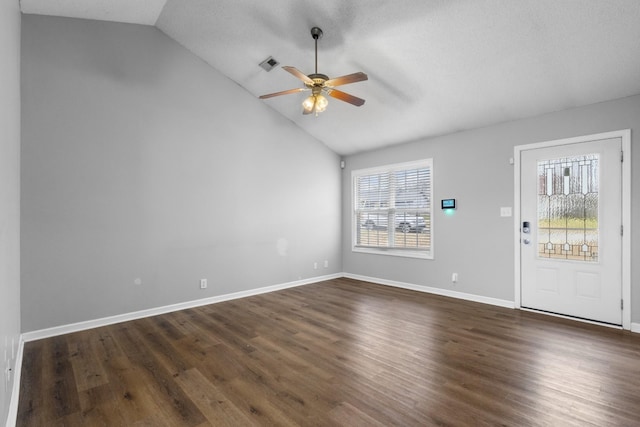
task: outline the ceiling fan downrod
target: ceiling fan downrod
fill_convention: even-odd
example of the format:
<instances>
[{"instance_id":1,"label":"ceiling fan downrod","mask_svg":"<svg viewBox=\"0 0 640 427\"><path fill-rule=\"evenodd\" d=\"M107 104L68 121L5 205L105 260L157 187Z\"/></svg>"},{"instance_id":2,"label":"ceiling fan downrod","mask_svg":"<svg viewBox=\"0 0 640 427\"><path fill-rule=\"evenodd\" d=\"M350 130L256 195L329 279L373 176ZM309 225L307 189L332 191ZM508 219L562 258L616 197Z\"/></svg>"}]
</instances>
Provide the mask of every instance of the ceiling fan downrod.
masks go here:
<instances>
[{"instance_id":1,"label":"ceiling fan downrod","mask_svg":"<svg viewBox=\"0 0 640 427\"><path fill-rule=\"evenodd\" d=\"M318 39L323 37L323 31L318 27L312 27L310 31L312 36L315 41L315 74L318 74Z\"/></svg>"}]
</instances>

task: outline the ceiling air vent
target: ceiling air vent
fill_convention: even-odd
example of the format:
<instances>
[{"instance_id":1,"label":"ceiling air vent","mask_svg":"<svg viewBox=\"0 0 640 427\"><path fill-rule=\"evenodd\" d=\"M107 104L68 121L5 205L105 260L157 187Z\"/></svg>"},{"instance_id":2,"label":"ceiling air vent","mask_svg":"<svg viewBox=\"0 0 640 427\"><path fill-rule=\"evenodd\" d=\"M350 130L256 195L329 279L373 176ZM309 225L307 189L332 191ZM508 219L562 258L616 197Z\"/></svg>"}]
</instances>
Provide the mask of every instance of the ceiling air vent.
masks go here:
<instances>
[{"instance_id":1,"label":"ceiling air vent","mask_svg":"<svg viewBox=\"0 0 640 427\"><path fill-rule=\"evenodd\" d=\"M258 65L266 71L270 71L276 66L280 63L272 57L270 56L265 60Z\"/></svg>"}]
</instances>

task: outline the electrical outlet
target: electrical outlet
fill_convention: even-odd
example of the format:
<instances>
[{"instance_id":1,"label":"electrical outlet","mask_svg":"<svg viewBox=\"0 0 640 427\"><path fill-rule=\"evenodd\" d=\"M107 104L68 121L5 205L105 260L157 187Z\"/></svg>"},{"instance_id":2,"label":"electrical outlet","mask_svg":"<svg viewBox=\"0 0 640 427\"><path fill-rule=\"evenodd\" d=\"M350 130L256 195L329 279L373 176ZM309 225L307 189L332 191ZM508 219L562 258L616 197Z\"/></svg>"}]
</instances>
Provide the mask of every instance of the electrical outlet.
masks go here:
<instances>
[{"instance_id":1,"label":"electrical outlet","mask_svg":"<svg viewBox=\"0 0 640 427\"><path fill-rule=\"evenodd\" d=\"M200 288L202 289L206 289L207 287L207 279L201 279L200 282Z\"/></svg>"},{"instance_id":2,"label":"electrical outlet","mask_svg":"<svg viewBox=\"0 0 640 427\"><path fill-rule=\"evenodd\" d=\"M314 262L314 269L317 269L318 267L318 263L316 262Z\"/></svg>"},{"instance_id":3,"label":"electrical outlet","mask_svg":"<svg viewBox=\"0 0 640 427\"><path fill-rule=\"evenodd\" d=\"M451 281L454 283L457 283L458 281L458 273L453 273L451 277Z\"/></svg>"},{"instance_id":4,"label":"electrical outlet","mask_svg":"<svg viewBox=\"0 0 640 427\"><path fill-rule=\"evenodd\" d=\"M324 263L324 268L328 268L329 267L329 263L328 260L325 260Z\"/></svg>"}]
</instances>

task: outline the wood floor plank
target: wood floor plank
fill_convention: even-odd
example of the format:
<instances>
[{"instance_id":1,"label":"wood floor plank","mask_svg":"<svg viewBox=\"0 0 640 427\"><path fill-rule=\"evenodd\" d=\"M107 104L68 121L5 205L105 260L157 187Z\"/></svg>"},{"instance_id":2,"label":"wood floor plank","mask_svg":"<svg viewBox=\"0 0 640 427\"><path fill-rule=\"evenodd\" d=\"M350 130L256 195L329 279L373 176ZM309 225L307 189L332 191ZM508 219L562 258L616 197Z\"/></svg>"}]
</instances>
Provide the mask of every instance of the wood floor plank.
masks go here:
<instances>
[{"instance_id":1,"label":"wood floor plank","mask_svg":"<svg viewBox=\"0 0 640 427\"><path fill-rule=\"evenodd\" d=\"M384 427L385 425L347 402L341 402L328 413L328 418L334 426L356 426L379 427Z\"/></svg>"},{"instance_id":2,"label":"wood floor plank","mask_svg":"<svg viewBox=\"0 0 640 427\"><path fill-rule=\"evenodd\" d=\"M97 354L94 351L94 347L91 339L93 334L89 331L83 331L69 337L68 344L70 354L69 359L73 370L77 388L79 392L87 390L108 383L108 378L100 363L95 363Z\"/></svg>"},{"instance_id":3,"label":"wood floor plank","mask_svg":"<svg viewBox=\"0 0 640 427\"><path fill-rule=\"evenodd\" d=\"M205 421L204 417L175 381L172 372L167 371L159 360L160 356L153 353L149 339L154 333L148 330L145 335L140 331L147 319L142 320L120 329L119 341L130 363L139 369L139 380L143 383L150 398L154 400L164 417L176 425L193 426Z\"/></svg>"},{"instance_id":4,"label":"wood floor plank","mask_svg":"<svg viewBox=\"0 0 640 427\"><path fill-rule=\"evenodd\" d=\"M23 353L21 383L19 401L19 408L17 418L17 424L25 426L45 425L45 417L51 416L48 412L44 410L44 395L43 397L44 385L42 384L43 370L43 357L50 357L44 354L44 340L37 341L25 344Z\"/></svg>"},{"instance_id":5,"label":"wood floor plank","mask_svg":"<svg viewBox=\"0 0 640 427\"><path fill-rule=\"evenodd\" d=\"M81 411L80 415L84 425L92 425L96 426L105 425L127 424L127 420L124 413L120 410L119 397L114 391L112 384L107 383L83 391L79 391L79 398L81 407Z\"/></svg>"},{"instance_id":6,"label":"wood floor plank","mask_svg":"<svg viewBox=\"0 0 640 427\"><path fill-rule=\"evenodd\" d=\"M103 367L107 373L109 380L108 386L109 392L113 395L119 415L126 420L128 424L136 424L147 425L148 420L154 420L161 411L159 404L147 392L148 386L145 382L144 369L131 362L118 343L122 329L120 324L98 329L96 340L102 344L108 355L102 359ZM157 425L164 425L167 423L160 423Z\"/></svg>"},{"instance_id":7,"label":"wood floor plank","mask_svg":"<svg viewBox=\"0 0 640 427\"><path fill-rule=\"evenodd\" d=\"M48 351L50 358L45 357L45 365L50 369L43 369L43 376L42 381L49 398L44 400L45 405L49 405L56 418L60 418L80 411L80 405L78 395L78 391L68 349L68 335L51 338L45 345L45 351Z\"/></svg>"},{"instance_id":8,"label":"wood floor plank","mask_svg":"<svg viewBox=\"0 0 640 427\"><path fill-rule=\"evenodd\" d=\"M212 425L233 427L238 426L259 425L252 420L247 413L230 401L227 395L212 383L196 369L189 369L178 376L176 380L181 386Z\"/></svg>"},{"instance_id":9,"label":"wood floor plank","mask_svg":"<svg viewBox=\"0 0 640 427\"><path fill-rule=\"evenodd\" d=\"M628 332L551 317L342 278L56 337L25 343L18 414L18 426L130 425L135 426L343 425L462 426L569 426L640 425L640 336Z\"/></svg>"}]
</instances>

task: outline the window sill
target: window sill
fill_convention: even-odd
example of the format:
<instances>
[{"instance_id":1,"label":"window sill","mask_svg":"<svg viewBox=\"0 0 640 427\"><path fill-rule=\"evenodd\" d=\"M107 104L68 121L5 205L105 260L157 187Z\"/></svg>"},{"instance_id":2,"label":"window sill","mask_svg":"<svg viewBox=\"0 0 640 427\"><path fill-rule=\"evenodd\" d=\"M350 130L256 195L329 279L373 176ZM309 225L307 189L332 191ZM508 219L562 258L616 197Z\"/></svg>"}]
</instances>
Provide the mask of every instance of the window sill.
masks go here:
<instances>
[{"instance_id":1,"label":"window sill","mask_svg":"<svg viewBox=\"0 0 640 427\"><path fill-rule=\"evenodd\" d=\"M362 253L380 255L392 256L409 258L426 259L434 259L433 254L428 252L420 251L403 250L399 249L388 248L379 248L357 247L352 247L352 252L358 253Z\"/></svg>"}]
</instances>

